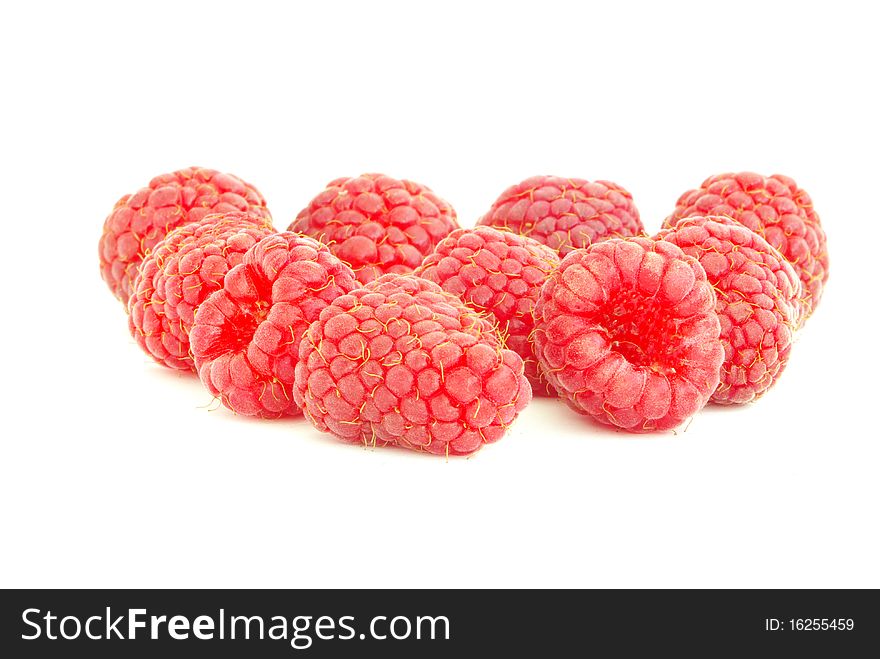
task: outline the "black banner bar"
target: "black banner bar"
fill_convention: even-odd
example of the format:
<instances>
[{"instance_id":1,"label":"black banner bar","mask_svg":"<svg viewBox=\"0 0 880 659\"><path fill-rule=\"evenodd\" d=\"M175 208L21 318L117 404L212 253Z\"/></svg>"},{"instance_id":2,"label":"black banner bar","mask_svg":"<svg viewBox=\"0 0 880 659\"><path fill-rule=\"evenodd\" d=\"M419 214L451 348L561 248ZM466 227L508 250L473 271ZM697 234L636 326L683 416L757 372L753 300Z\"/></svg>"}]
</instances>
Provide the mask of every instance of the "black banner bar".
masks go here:
<instances>
[{"instance_id":1,"label":"black banner bar","mask_svg":"<svg viewBox=\"0 0 880 659\"><path fill-rule=\"evenodd\" d=\"M0 592L0 657L130 657L139 656L180 657L211 656L283 657L398 656L464 656L491 651L491 655L537 653L541 656L572 656L601 649L614 651L616 656L635 654L712 657L735 651L754 653L772 652L810 656L847 657L880 649L880 607L876 591L810 590L606 590L588 591L328 590L179 590L9 590Z\"/></svg>"}]
</instances>

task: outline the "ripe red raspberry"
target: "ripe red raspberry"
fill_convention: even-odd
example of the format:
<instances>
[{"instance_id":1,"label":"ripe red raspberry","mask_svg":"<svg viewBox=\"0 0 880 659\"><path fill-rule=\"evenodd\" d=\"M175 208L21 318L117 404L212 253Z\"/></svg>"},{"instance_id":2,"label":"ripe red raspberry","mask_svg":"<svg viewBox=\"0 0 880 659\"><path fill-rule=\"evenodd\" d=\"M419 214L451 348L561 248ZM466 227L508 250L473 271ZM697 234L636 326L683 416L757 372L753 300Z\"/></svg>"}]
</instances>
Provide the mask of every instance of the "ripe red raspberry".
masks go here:
<instances>
[{"instance_id":1,"label":"ripe red raspberry","mask_svg":"<svg viewBox=\"0 0 880 659\"><path fill-rule=\"evenodd\" d=\"M509 188L494 202L488 213L478 220L478 224L504 228L530 237L555 249L563 256L571 251L611 237L626 237L644 234L644 229L630 193L616 184L608 181L591 181L550 176L535 176Z\"/></svg>"},{"instance_id":2,"label":"ripe red raspberry","mask_svg":"<svg viewBox=\"0 0 880 659\"><path fill-rule=\"evenodd\" d=\"M415 276L386 275L340 298L321 312L320 319L311 325L300 346L294 398L317 429L332 433L346 442L377 446L394 445L437 454L470 455L484 444L497 441L531 398L530 386L523 374L523 362L515 352L504 348L490 321L432 282Z\"/></svg>"},{"instance_id":3,"label":"ripe red raspberry","mask_svg":"<svg viewBox=\"0 0 880 659\"><path fill-rule=\"evenodd\" d=\"M492 317L507 345L524 359L525 372L535 394L548 394L547 383L540 379L530 336L534 328L534 306L544 281L559 264L559 256L554 250L530 238L484 226L473 229L460 229L453 232L438 245L434 252L427 257L415 273L440 285L443 290L456 295L472 308Z\"/></svg>"},{"instance_id":4,"label":"ripe red raspberry","mask_svg":"<svg viewBox=\"0 0 880 659\"><path fill-rule=\"evenodd\" d=\"M258 215L237 211L207 216L200 221L183 225L171 231L142 262L129 303L129 329L136 342L159 363L180 370L196 370L190 352L189 333L193 325L197 308L211 293L222 288L224 276L229 269L240 263L245 252L262 238L275 232L268 219Z\"/></svg>"},{"instance_id":5,"label":"ripe red raspberry","mask_svg":"<svg viewBox=\"0 0 880 659\"><path fill-rule=\"evenodd\" d=\"M721 340L724 346L725 355L720 384L710 400L724 404L740 404L750 402L765 393L775 382L787 364L792 343L793 328L797 326L800 311L801 283L790 263L774 248L756 233L734 221L718 218L693 217L679 220L674 229L662 230L656 238L673 243L700 262L717 294L716 308L721 324Z\"/></svg>"},{"instance_id":6,"label":"ripe red raspberry","mask_svg":"<svg viewBox=\"0 0 880 659\"><path fill-rule=\"evenodd\" d=\"M362 283L366 283L385 273L407 273L416 268L439 241L458 226L454 209L425 186L406 180L398 180L379 174L365 174L355 178L341 178L334 180L302 210L291 224L289 230L311 236L328 245L333 253L351 266Z\"/></svg>"},{"instance_id":7,"label":"ripe red raspberry","mask_svg":"<svg viewBox=\"0 0 880 659\"><path fill-rule=\"evenodd\" d=\"M202 382L227 407L240 414L272 418L301 413L290 395L300 342L310 322L317 319L323 308L358 285L352 271L331 253L327 247L308 237L285 232L263 238L246 252L241 263L226 273L222 289L211 294L198 310L190 337L192 354Z\"/></svg>"},{"instance_id":8,"label":"ripe red raspberry","mask_svg":"<svg viewBox=\"0 0 880 659\"><path fill-rule=\"evenodd\" d=\"M787 176L777 175L766 177L750 172L718 174L705 180L700 188L686 192L679 198L674 212L664 221L664 228L671 228L679 218L693 216L727 216L739 222L763 237L793 265L803 284L801 323L810 315L819 303L828 275L828 257L826 237L809 195Z\"/></svg>"},{"instance_id":9,"label":"ripe red raspberry","mask_svg":"<svg viewBox=\"0 0 880 659\"><path fill-rule=\"evenodd\" d=\"M634 432L671 429L701 409L718 386L724 351L719 339L720 325L715 309L716 297L701 265L672 243L638 237L626 239L611 239L568 254L543 288L536 307L535 345L537 357L545 376L572 408L599 421Z\"/></svg>"},{"instance_id":10,"label":"ripe red raspberry","mask_svg":"<svg viewBox=\"0 0 880 659\"><path fill-rule=\"evenodd\" d=\"M271 220L262 195L252 186L231 175L204 168L191 167L153 178L148 185L131 195L122 196L105 222L99 244L100 269L103 278L114 294L126 304L129 300L140 262L170 230L183 224L199 220L209 214L233 211L250 211Z\"/></svg>"}]
</instances>

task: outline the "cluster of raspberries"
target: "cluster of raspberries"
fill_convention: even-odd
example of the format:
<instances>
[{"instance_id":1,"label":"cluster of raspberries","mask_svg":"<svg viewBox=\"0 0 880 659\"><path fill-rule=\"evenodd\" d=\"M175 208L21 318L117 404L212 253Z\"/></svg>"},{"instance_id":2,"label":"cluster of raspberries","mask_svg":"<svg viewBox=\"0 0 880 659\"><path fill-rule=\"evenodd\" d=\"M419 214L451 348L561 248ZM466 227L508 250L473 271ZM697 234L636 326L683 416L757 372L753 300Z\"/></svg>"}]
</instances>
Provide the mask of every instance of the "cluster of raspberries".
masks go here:
<instances>
[{"instance_id":1,"label":"cluster of raspberries","mask_svg":"<svg viewBox=\"0 0 880 659\"><path fill-rule=\"evenodd\" d=\"M275 231L264 198L255 187L230 174L194 167L155 177L145 188L121 198L105 222L99 246L100 272L112 292L126 305L131 336L159 365L196 373L210 392L235 413L264 418L304 415L315 427L346 442L372 446L397 446L440 455L468 455L501 438L534 395L559 397L573 409L605 424L636 433L672 429L709 403L744 404L759 398L776 382L786 366L795 333L817 308L829 273L826 238L809 196L788 177L740 173L714 176L681 197L659 233L648 238L630 193L615 183L549 176L531 177L505 190L473 229L459 228L453 207L424 185L379 174L335 179L298 214L286 232Z\"/></svg>"}]
</instances>

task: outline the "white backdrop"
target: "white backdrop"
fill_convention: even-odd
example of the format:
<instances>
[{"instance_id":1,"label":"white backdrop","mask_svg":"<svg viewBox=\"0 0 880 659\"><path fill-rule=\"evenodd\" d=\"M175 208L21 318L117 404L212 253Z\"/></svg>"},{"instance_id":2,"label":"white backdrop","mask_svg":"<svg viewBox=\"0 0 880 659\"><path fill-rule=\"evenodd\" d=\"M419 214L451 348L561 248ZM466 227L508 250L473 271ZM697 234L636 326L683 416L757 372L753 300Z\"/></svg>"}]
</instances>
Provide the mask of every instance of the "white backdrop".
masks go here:
<instances>
[{"instance_id":1,"label":"white backdrop","mask_svg":"<svg viewBox=\"0 0 880 659\"><path fill-rule=\"evenodd\" d=\"M587 586L878 587L877 301L878 43L863 3L529 3L174 2L21 4L0 9L2 230L2 414L0 586ZM649 231L656 230L681 193L712 173L743 169L791 175L811 193L829 236L832 275L821 305L796 342L789 369L767 397L743 409L706 409L682 432L636 438L601 428L554 401L537 400L520 417L509 436L470 459L445 460L398 450L367 450L340 444L301 421L257 422L219 410L197 380L153 365L128 336L125 314L98 276L97 243L104 218L120 196L145 184L153 175L193 164L232 172L260 187L280 229L333 177L378 171L423 182L452 202L469 227L506 186L533 174L612 179L631 190Z\"/></svg>"}]
</instances>

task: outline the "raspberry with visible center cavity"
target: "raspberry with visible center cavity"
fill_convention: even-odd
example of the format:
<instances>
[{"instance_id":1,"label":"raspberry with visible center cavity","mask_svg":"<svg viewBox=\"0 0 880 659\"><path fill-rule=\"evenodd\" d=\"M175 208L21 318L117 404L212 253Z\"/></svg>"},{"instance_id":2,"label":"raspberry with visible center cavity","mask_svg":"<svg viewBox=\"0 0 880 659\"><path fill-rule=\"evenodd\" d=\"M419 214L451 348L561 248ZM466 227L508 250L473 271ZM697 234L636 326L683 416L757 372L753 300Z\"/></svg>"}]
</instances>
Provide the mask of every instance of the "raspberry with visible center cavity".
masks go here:
<instances>
[{"instance_id":1,"label":"raspberry with visible center cavity","mask_svg":"<svg viewBox=\"0 0 880 659\"><path fill-rule=\"evenodd\" d=\"M582 179L551 176L533 176L505 190L483 217L478 220L478 224L508 229L516 233L530 237L556 250L563 256L571 251L608 238L641 235L644 231L639 214L628 191L614 183L607 181L590 182Z\"/></svg>"},{"instance_id":2,"label":"raspberry with visible center cavity","mask_svg":"<svg viewBox=\"0 0 880 659\"><path fill-rule=\"evenodd\" d=\"M202 382L227 407L240 414L272 418L301 413L291 394L300 341L308 327L330 303L354 289L357 282L350 268L333 255L327 247L308 237L285 232L263 238L245 253L240 264L229 270L224 279L222 289L211 294L199 307L190 336L192 354Z\"/></svg>"},{"instance_id":3,"label":"raspberry with visible center cavity","mask_svg":"<svg viewBox=\"0 0 880 659\"><path fill-rule=\"evenodd\" d=\"M301 211L288 230L311 236L328 245L333 253L351 266L362 283L366 283L385 273L407 273L419 266L425 256L451 231L458 227L454 208L427 187L407 180L399 180L380 174L366 174L353 178L336 178Z\"/></svg>"},{"instance_id":4,"label":"raspberry with visible center cavity","mask_svg":"<svg viewBox=\"0 0 880 659\"><path fill-rule=\"evenodd\" d=\"M678 199L675 210L664 222L664 228L672 228L680 218L694 216L726 216L737 221L764 238L792 264L803 284L801 323L812 314L819 302L827 279L829 265L826 236L809 195L789 177L777 174L767 177L750 172L720 174L707 178L698 189L687 191Z\"/></svg>"},{"instance_id":5,"label":"raspberry with visible center cavity","mask_svg":"<svg viewBox=\"0 0 880 659\"><path fill-rule=\"evenodd\" d=\"M213 292L222 288L224 277L228 270L240 263L245 252L261 239L275 232L268 219L258 215L239 211L207 216L201 220L181 226L171 231L142 262L129 303L129 329L136 342L160 364L180 370L196 371L190 351L189 335L199 305Z\"/></svg>"},{"instance_id":6,"label":"raspberry with visible center cavity","mask_svg":"<svg viewBox=\"0 0 880 659\"><path fill-rule=\"evenodd\" d=\"M453 232L439 244L433 253L427 256L415 273L440 285L443 290L458 296L469 306L488 315L495 320L506 345L522 357L525 364L525 372L535 394L550 394L546 383L540 379L530 336L534 328L534 306L544 281L559 266L559 256L554 250L530 238L485 226L472 229L460 229Z\"/></svg>"},{"instance_id":7,"label":"raspberry with visible center cavity","mask_svg":"<svg viewBox=\"0 0 880 659\"><path fill-rule=\"evenodd\" d=\"M392 445L444 455L468 455L485 445L498 440L531 398L530 386L523 373L523 360L513 351L505 349L491 322L437 285L420 277L388 274L338 299L322 311L301 342L293 397L317 429L331 433L346 442L375 446Z\"/></svg>"},{"instance_id":8,"label":"raspberry with visible center cavity","mask_svg":"<svg viewBox=\"0 0 880 659\"><path fill-rule=\"evenodd\" d=\"M264 199L257 189L232 175L205 168L192 167L154 177L147 186L130 195L121 198L105 221L99 244L100 269L103 278L115 296L125 303L129 300L139 265L147 254L175 227L204 218L208 214L236 211L250 211L267 219L271 219Z\"/></svg>"},{"instance_id":9,"label":"raspberry with visible center cavity","mask_svg":"<svg viewBox=\"0 0 880 659\"><path fill-rule=\"evenodd\" d=\"M536 307L535 351L543 373L570 407L603 423L638 433L673 428L703 407L718 386L724 354L714 292L701 265L672 243L638 237L608 240L568 254L543 288Z\"/></svg>"},{"instance_id":10,"label":"raspberry with visible center cavity","mask_svg":"<svg viewBox=\"0 0 880 659\"><path fill-rule=\"evenodd\" d=\"M739 223L728 219L696 216L679 220L673 229L662 230L655 238L673 243L700 262L716 292L717 301L716 308L721 324L721 338L725 352L721 381L711 400L723 404L740 404L749 402L764 394L775 382L787 365L802 298L801 283L791 264L762 237Z\"/></svg>"}]
</instances>

